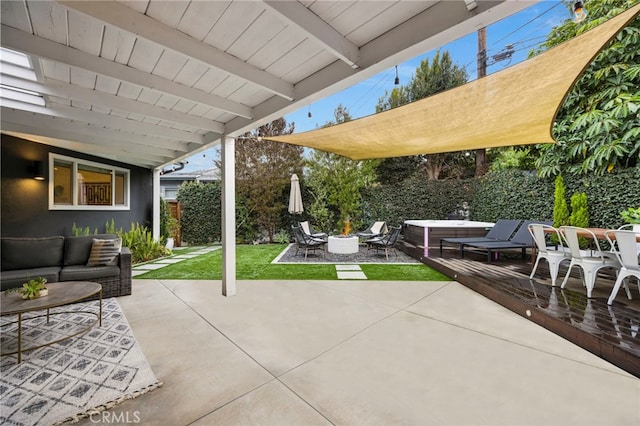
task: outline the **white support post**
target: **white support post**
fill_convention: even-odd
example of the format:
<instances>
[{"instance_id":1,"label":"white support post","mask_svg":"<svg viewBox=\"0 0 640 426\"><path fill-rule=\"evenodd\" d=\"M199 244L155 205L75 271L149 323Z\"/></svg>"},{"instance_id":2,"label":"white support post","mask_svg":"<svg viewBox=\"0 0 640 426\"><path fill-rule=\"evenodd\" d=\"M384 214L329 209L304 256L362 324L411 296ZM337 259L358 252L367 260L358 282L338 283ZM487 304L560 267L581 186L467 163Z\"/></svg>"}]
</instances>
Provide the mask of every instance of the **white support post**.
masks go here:
<instances>
[{"instance_id":1,"label":"white support post","mask_svg":"<svg viewBox=\"0 0 640 426\"><path fill-rule=\"evenodd\" d=\"M235 241L236 239L235 230L235 141L232 137L223 136L222 141L222 251L222 296L232 296L236 294L236 264Z\"/></svg>"},{"instance_id":2,"label":"white support post","mask_svg":"<svg viewBox=\"0 0 640 426\"><path fill-rule=\"evenodd\" d=\"M160 169L153 169L153 175L152 194L153 198L152 205L152 236L154 240L159 240L160 236Z\"/></svg>"}]
</instances>

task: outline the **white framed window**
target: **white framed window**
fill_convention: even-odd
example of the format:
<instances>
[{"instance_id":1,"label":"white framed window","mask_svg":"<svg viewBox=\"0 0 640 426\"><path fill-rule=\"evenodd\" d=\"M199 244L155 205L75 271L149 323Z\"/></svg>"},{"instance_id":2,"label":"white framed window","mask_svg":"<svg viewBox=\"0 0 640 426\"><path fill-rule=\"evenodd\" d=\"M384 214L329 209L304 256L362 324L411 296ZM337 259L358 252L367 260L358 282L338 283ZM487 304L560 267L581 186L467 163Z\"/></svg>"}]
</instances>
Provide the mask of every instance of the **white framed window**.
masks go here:
<instances>
[{"instance_id":1,"label":"white framed window","mask_svg":"<svg viewBox=\"0 0 640 426\"><path fill-rule=\"evenodd\" d=\"M130 171L122 168L50 153L49 158L49 210L129 210L130 192Z\"/></svg>"}]
</instances>

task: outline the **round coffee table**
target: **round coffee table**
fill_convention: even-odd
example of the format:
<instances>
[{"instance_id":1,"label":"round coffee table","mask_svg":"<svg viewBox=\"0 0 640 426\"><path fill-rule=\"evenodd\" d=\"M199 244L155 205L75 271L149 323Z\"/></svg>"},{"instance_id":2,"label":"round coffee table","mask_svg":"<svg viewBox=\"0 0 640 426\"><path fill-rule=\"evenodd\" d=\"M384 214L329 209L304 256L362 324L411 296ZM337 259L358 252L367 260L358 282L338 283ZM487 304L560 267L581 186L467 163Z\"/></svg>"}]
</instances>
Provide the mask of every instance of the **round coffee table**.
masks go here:
<instances>
[{"instance_id":1,"label":"round coffee table","mask_svg":"<svg viewBox=\"0 0 640 426\"><path fill-rule=\"evenodd\" d=\"M47 283L48 295L31 300L23 300L20 293L4 291L0 293L0 316L17 315L17 321L6 323L2 327L17 323L18 340L17 345L17 350L0 353L1 356L17 354L19 364L22 358L22 352L50 345L76 336L86 332L97 324L102 325L102 287L99 283L84 281L67 281L69 282ZM89 311L75 311L74 313L94 314L97 318L85 328L56 340L27 348L22 348L22 330L23 314L31 312L46 310L46 314L32 316L27 319L37 318L46 316L48 324L51 315L65 314L70 312L57 312L51 313L50 309L77 302L92 296L99 294L99 314Z\"/></svg>"}]
</instances>

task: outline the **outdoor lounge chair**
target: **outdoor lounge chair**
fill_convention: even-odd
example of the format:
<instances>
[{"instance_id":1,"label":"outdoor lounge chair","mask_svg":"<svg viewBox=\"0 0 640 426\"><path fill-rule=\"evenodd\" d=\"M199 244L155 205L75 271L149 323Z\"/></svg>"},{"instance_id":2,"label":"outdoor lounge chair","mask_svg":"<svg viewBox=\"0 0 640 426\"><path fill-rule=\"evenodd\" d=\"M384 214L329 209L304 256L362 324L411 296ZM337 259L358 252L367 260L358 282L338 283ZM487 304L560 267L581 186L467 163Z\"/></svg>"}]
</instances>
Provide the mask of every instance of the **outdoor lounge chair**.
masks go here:
<instances>
[{"instance_id":1,"label":"outdoor lounge chair","mask_svg":"<svg viewBox=\"0 0 640 426\"><path fill-rule=\"evenodd\" d=\"M440 253L442 256L443 247L443 243L447 243L451 245L459 245L461 257L463 256L463 245L467 243L476 242L506 241L511 237L523 220L513 220L499 219L484 237L468 237L446 238L442 238L440 241Z\"/></svg>"},{"instance_id":2,"label":"outdoor lounge chair","mask_svg":"<svg viewBox=\"0 0 640 426\"><path fill-rule=\"evenodd\" d=\"M296 244L296 251L295 255L297 255L299 250L304 249L305 258L306 260L309 251L315 252L317 250L321 250L324 258L326 255L325 247L326 249L327 240L312 237L306 234L301 227L292 226L294 237Z\"/></svg>"},{"instance_id":3,"label":"outdoor lounge chair","mask_svg":"<svg viewBox=\"0 0 640 426\"><path fill-rule=\"evenodd\" d=\"M393 250L397 257L395 246L397 242L401 229L401 227L390 227L388 233L380 237L376 237L364 242L367 244L367 256L370 249L379 250L384 250L386 259L388 260L388 255L390 250Z\"/></svg>"},{"instance_id":4,"label":"outdoor lounge chair","mask_svg":"<svg viewBox=\"0 0 640 426\"><path fill-rule=\"evenodd\" d=\"M462 244L462 252L464 256L464 247L470 247L476 250L486 250L488 263L490 263L494 254L500 251L512 249L521 249L522 253L522 259L526 259L526 248L533 248L533 241L528 226L533 223L540 223L548 225L551 225L551 222L532 221L525 221L514 235L509 240L503 241L471 242Z\"/></svg>"},{"instance_id":5,"label":"outdoor lounge chair","mask_svg":"<svg viewBox=\"0 0 640 426\"><path fill-rule=\"evenodd\" d=\"M367 238L369 239L381 236L388 232L387 227L385 221L376 221L364 231L357 232L356 235L361 238Z\"/></svg>"},{"instance_id":6,"label":"outdoor lounge chair","mask_svg":"<svg viewBox=\"0 0 640 426\"><path fill-rule=\"evenodd\" d=\"M299 225L303 232L307 234L308 236L319 239L325 239L329 236L326 233L322 232L316 232L308 221L303 221L305 222L299 222Z\"/></svg>"}]
</instances>

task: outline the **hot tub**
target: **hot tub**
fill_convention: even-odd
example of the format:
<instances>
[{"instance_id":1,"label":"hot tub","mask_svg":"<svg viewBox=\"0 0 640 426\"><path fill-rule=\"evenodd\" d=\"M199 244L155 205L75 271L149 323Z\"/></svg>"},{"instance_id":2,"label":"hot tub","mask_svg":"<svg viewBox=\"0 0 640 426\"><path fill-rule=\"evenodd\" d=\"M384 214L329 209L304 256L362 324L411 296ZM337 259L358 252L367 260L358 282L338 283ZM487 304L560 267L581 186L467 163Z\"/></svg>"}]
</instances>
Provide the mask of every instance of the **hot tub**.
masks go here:
<instances>
[{"instance_id":1,"label":"hot tub","mask_svg":"<svg viewBox=\"0 0 640 426\"><path fill-rule=\"evenodd\" d=\"M423 257L429 257L429 249L438 248L441 238L462 237L469 237L484 236L494 225L494 223L489 222L454 220L408 220L404 222L405 228L404 237L404 241L418 247L423 248Z\"/></svg>"}]
</instances>

